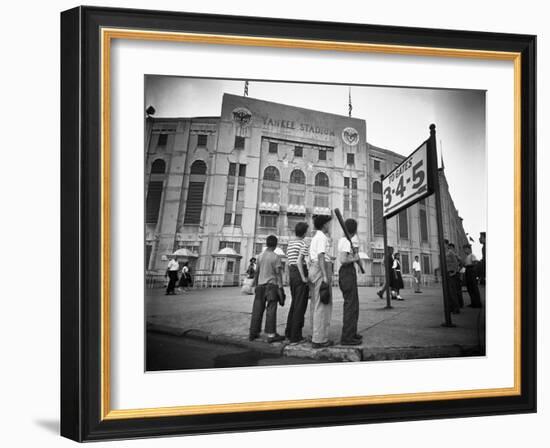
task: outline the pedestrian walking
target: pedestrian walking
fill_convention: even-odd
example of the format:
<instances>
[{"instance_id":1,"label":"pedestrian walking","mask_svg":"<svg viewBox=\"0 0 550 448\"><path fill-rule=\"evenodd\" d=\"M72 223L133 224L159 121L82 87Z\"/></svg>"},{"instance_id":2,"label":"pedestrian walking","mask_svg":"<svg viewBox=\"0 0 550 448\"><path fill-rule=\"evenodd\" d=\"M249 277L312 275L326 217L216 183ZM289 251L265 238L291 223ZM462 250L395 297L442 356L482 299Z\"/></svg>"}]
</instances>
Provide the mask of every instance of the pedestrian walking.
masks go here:
<instances>
[{"instance_id":1,"label":"pedestrian walking","mask_svg":"<svg viewBox=\"0 0 550 448\"><path fill-rule=\"evenodd\" d=\"M460 304L458 298L458 289L461 288L459 274L460 266L458 260L458 258L454 252L454 245L447 240L445 240L446 251L445 255L446 259L447 273L448 295L450 302L450 309L453 314L460 314Z\"/></svg>"},{"instance_id":2,"label":"pedestrian walking","mask_svg":"<svg viewBox=\"0 0 550 448\"><path fill-rule=\"evenodd\" d=\"M469 307L476 308L481 308L481 301L480 294L477 281L477 270L476 268L477 260L475 256L472 252L471 245L467 244L463 246L463 248L466 255L464 261L465 273L466 285L471 301Z\"/></svg>"},{"instance_id":3,"label":"pedestrian walking","mask_svg":"<svg viewBox=\"0 0 550 448\"><path fill-rule=\"evenodd\" d=\"M256 259L257 258L253 257L249 260L249 265L246 272L249 279L254 279L256 270Z\"/></svg>"},{"instance_id":4,"label":"pedestrian walking","mask_svg":"<svg viewBox=\"0 0 550 448\"><path fill-rule=\"evenodd\" d=\"M254 293L254 290L252 286L254 281L256 270L256 258L252 257L249 262L249 265L246 272L247 276L243 281L241 292L245 294L249 294L250 295Z\"/></svg>"},{"instance_id":5,"label":"pedestrian walking","mask_svg":"<svg viewBox=\"0 0 550 448\"><path fill-rule=\"evenodd\" d=\"M189 291L189 286L191 286L192 282L189 265L188 262L185 262L182 267L180 279L178 285L179 288L183 289L183 291Z\"/></svg>"},{"instance_id":6,"label":"pedestrian walking","mask_svg":"<svg viewBox=\"0 0 550 448\"><path fill-rule=\"evenodd\" d=\"M310 244L309 253L311 264L308 277L310 282L313 318L312 348L319 348L326 347L334 344L329 338L329 331L332 312L332 288L331 284L332 272L332 260L330 254L329 225L332 218L329 216L319 215L314 218L314 225L316 232Z\"/></svg>"},{"instance_id":7,"label":"pedestrian walking","mask_svg":"<svg viewBox=\"0 0 550 448\"><path fill-rule=\"evenodd\" d=\"M459 307L462 308L464 307L464 301L462 292L463 278L463 274L465 271L462 260L458 254L457 250L454 244L450 243L449 245L451 250L455 257L458 264L458 272L456 278L456 291L455 291Z\"/></svg>"},{"instance_id":8,"label":"pedestrian walking","mask_svg":"<svg viewBox=\"0 0 550 448\"><path fill-rule=\"evenodd\" d=\"M391 272L391 271L393 264L394 259L393 258L393 250L394 250L392 246L388 246L387 248L387 252L384 257L384 264L385 272ZM384 299L384 294L389 285L388 285L386 280L387 276L384 276L384 283L380 290L377 293L380 299Z\"/></svg>"},{"instance_id":9,"label":"pedestrian walking","mask_svg":"<svg viewBox=\"0 0 550 448\"><path fill-rule=\"evenodd\" d=\"M249 340L251 341L259 337L264 313L266 314L264 330L268 338L268 342L271 343L284 340L284 336L277 334L276 328L277 324L277 307L278 303L284 306L284 295L282 279L282 264L278 255L274 252L278 243L277 236L271 235L266 238L266 250L259 256L253 284L255 290L249 334Z\"/></svg>"},{"instance_id":10,"label":"pedestrian walking","mask_svg":"<svg viewBox=\"0 0 550 448\"><path fill-rule=\"evenodd\" d=\"M480 279L480 283L481 285L485 285L486 281L486 232L480 232L479 241L482 246L482 257L480 262L478 266L478 274Z\"/></svg>"},{"instance_id":11,"label":"pedestrian walking","mask_svg":"<svg viewBox=\"0 0 550 448\"><path fill-rule=\"evenodd\" d=\"M395 252L391 272L390 283L392 298L400 301L404 300L400 295L400 290L404 288L404 285L401 271L400 254Z\"/></svg>"},{"instance_id":12,"label":"pedestrian walking","mask_svg":"<svg viewBox=\"0 0 550 448\"><path fill-rule=\"evenodd\" d=\"M306 222L298 222L295 227L295 239L289 242L287 249L287 261L289 268L289 279L291 294L291 304L287 319L285 335L289 340L291 344L296 344L304 340L302 333L309 295L308 276L308 270L305 263L308 247L304 239L309 227Z\"/></svg>"},{"instance_id":13,"label":"pedestrian walking","mask_svg":"<svg viewBox=\"0 0 550 448\"><path fill-rule=\"evenodd\" d=\"M422 293L421 288L421 266L419 260L419 256L415 256L414 259L412 267L415 284L415 293Z\"/></svg>"},{"instance_id":14,"label":"pedestrian walking","mask_svg":"<svg viewBox=\"0 0 550 448\"><path fill-rule=\"evenodd\" d=\"M165 295L175 294L175 288L178 278L179 263L176 261L174 256L170 255L168 256L169 260L165 276L169 278L169 281L166 290Z\"/></svg>"},{"instance_id":15,"label":"pedestrian walking","mask_svg":"<svg viewBox=\"0 0 550 448\"><path fill-rule=\"evenodd\" d=\"M357 274L355 262L360 262L358 253L357 224L357 220L349 218L345 221L344 225L352 238L353 246L347 238L343 237L339 240L338 247L338 252L340 265L339 272L339 286L342 292L344 301L343 310L343 322L341 340L341 345L360 345L362 342L362 336L357 333L357 326L359 315L359 302L357 284Z\"/></svg>"}]
</instances>

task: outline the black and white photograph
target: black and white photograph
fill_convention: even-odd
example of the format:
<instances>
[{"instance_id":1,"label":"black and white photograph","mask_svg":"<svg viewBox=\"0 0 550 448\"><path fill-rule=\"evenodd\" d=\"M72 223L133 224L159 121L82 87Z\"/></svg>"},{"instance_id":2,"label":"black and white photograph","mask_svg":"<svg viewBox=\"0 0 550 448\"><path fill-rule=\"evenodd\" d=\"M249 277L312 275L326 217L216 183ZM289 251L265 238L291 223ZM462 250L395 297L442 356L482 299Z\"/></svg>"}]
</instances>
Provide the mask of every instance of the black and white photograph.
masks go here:
<instances>
[{"instance_id":1,"label":"black and white photograph","mask_svg":"<svg viewBox=\"0 0 550 448\"><path fill-rule=\"evenodd\" d=\"M485 356L487 186L485 91L307 83L237 79L218 79L147 75L145 79L145 181L144 202L146 370L151 371Z\"/></svg>"}]
</instances>

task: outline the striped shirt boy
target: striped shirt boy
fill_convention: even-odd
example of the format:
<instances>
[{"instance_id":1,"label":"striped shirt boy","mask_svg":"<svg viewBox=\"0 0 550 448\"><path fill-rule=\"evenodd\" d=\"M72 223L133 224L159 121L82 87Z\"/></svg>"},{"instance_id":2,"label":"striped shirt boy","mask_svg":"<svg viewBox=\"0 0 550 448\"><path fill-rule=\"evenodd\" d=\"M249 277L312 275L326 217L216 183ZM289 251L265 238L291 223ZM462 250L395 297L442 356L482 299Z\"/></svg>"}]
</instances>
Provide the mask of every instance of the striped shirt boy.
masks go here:
<instances>
[{"instance_id":1,"label":"striped shirt boy","mask_svg":"<svg viewBox=\"0 0 550 448\"><path fill-rule=\"evenodd\" d=\"M293 265L297 264L298 258L300 254L307 255L307 245L304 239L296 239L289 242L287 249L287 259L288 265Z\"/></svg>"}]
</instances>

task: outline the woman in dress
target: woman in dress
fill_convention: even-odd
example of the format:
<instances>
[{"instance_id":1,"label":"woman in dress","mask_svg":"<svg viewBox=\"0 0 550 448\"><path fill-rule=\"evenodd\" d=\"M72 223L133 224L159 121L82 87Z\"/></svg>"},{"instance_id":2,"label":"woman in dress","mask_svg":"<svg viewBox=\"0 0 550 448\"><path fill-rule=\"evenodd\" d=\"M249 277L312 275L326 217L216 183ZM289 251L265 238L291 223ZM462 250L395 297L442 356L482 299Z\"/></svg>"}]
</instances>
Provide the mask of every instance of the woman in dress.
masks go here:
<instances>
[{"instance_id":1,"label":"woman in dress","mask_svg":"<svg viewBox=\"0 0 550 448\"><path fill-rule=\"evenodd\" d=\"M250 263L246 272L247 276L243 281L241 292L244 294L250 294L248 295L254 294L254 290L253 283L257 267L256 262L256 258L254 257L250 259Z\"/></svg>"},{"instance_id":2,"label":"woman in dress","mask_svg":"<svg viewBox=\"0 0 550 448\"><path fill-rule=\"evenodd\" d=\"M181 271L181 275L180 280L178 286L184 290L184 291L188 291L191 284L191 279L190 270L188 264L188 262L185 262Z\"/></svg>"},{"instance_id":3,"label":"woman in dress","mask_svg":"<svg viewBox=\"0 0 550 448\"><path fill-rule=\"evenodd\" d=\"M254 257L250 259L250 260L248 268L246 272L248 277L246 278L250 279L254 279L255 274L256 270L256 258Z\"/></svg>"},{"instance_id":4,"label":"woman in dress","mask_svg":"<svg viewBox=\"0 0 550 448\"><path fill-rule=\"evenodd\" d=\"M405 300L399 295L400 289L404 289L404 286L401 272L400 255L399 253L395 253L391 271L390 285L391 289L392 298L399 300Z\"/></svg>"}]
</instances>

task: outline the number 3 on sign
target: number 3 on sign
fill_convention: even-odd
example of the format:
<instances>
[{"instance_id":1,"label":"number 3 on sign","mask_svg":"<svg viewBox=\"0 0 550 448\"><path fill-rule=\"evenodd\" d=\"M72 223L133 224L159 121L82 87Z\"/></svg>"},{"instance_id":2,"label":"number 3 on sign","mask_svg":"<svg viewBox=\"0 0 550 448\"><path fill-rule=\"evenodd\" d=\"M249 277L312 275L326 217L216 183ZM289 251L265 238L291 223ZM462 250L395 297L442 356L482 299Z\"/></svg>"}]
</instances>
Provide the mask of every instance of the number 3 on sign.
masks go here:
<instances>
[{"instance_id":1,"label":"number 3 on sign","mask_svg":"<svg viewBox=\"0 0 550 448\"><path fill-rule=\"evenodd\" d=\"M392 200L391 188L389 187L387 187L384 191L385 198L386 200L384 203L384 207L386 207L390 205Z\"/></svg>"}]
</instances>

